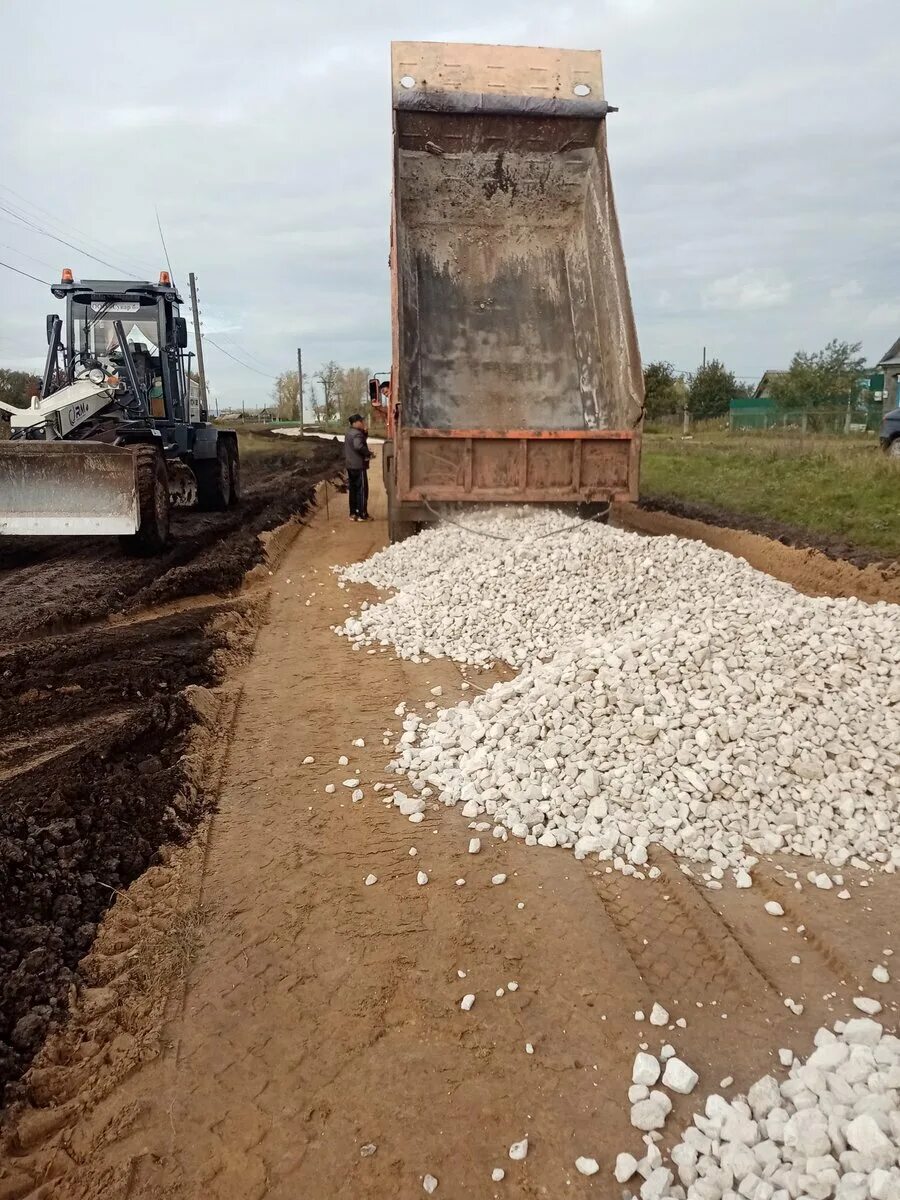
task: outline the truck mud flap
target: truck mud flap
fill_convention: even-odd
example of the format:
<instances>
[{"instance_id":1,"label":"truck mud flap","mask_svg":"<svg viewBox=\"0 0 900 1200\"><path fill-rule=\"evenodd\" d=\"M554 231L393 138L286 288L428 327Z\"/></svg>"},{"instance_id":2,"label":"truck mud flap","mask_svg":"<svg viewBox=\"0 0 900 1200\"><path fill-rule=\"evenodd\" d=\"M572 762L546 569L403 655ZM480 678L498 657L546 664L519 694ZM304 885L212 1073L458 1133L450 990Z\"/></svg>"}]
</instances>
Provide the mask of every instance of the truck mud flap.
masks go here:
<instances>
[{"instance_id":1,"label":"truck mud flap","mask_svg":"<svg viewBox=\"0 0 900 1200\"><path fill-rule=\"evenodd\" d=\"M17 441L0 441L0 536L73 535L128 535L136 532L139 524L134 458L131 449L92 443Z\"/></svg>"}]
</instances>

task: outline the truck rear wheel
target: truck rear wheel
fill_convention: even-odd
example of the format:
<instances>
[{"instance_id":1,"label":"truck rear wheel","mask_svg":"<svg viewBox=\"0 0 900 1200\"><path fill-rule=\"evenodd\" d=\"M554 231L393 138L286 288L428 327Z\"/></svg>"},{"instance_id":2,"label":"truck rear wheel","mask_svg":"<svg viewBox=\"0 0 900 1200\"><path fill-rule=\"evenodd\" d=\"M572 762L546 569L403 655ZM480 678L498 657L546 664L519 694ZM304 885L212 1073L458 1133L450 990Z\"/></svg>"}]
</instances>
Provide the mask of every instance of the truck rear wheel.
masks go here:
<instances>
[{"instance_id":1,"label":"truck rear wheel","mask_svg":"<svg viewBox=\"0 0 900 1200\"><path fill-rule=\"evenodd\" d=\"M120 537L120 544L126 553L136 556L151 556L163 552L169 540L170 528L170 501L168 473L164 457L154 446L141 446L134 451L136 487L138 504L139 528L134 534Z\"/></svg>"},{"instance_id":2,"label":"truck rear wheel","mask_svg":"<svg viewBox=\"0 0 900 1200\"><path fill-rule=\"evenodd\" d=\"M226 442L229 461L231 496L230 494L230 506L235 507L241 499L240 461L237 440L229 438Z\"/></svg>"},{"instance_id":3,"label":"truck rear wheel","mask_svg":"<svg viewBox=\"0 0 900 1200\"><path fill-rule=\"evenodd\" d=\"M198 486L198 507L205 511L225 511L232 503L232 470L227 439L219 437L216 444L216 454L214 458L194 460L193 467Z\"/></svg>"}]
</instances>

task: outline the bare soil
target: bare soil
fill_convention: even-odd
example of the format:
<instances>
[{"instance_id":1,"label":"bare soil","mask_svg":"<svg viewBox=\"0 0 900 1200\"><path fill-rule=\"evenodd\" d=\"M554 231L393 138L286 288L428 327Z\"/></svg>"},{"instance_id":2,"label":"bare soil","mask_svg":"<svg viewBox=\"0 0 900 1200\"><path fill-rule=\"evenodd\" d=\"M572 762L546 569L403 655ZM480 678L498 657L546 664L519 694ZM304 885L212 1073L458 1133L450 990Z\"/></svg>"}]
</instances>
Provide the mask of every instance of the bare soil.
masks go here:
<instances>
[{"instance_id":1,"label":"bare soil","mask_svg":"<svg viewBox=\"0 0 900 1200\"><path fill-rule=\"evenodd\" d=\"M756 514L748 514L702 502L688 502L669 495L642 496L638 508L648 512L662 512L710 526L724 527L751 532L784 545L802 549L812 549L829 558L863 568L874 564L879 565L896 578L900 578L900 566L897 559L870 547L860 546L838 535L830 535L782 522Z\"/></svg>"},{"instance_id":2,"label":"bare soil","mask_svg":"<svg viewBox=\"0 0 900 1200\"><path fill-rule=\"evenodd\" d=\"M267 615L246 666L233 668L228 689L187 688L195 717L184 753L219 803L187 844L165 852L118 898L82 964L71 1019L54 1030L22 1083L22 1100L9 1111L2 1141L2 1200L162 1200L414 1199L427 1172L438 1177L441 1197L621 1197L610 1173L616 1151L641 1147L628 1119L627 1091L634 1053L669 1041L702 1076L696 1097L679 1099L666 1134L670 1140L701 1098L729 1075L728 1095L778 1067L778 1047L807 1052L816 1026L847 1014L858 990L883 1000L887 1025L897 1025L897 994L872 982L871 967L898 944L896 879L845 874L850 901L805 885L806 862L761 864L750 891L702 889L657 847L655 884L608 874L601 864L484 835L479 855L467 854L470 831L459 812L434 805L419 826L405 821L376 794L399 729L398 701L420 710L438 683L448 705L466 697L459 668L449 661L414 664L353 648L330 629L373 591L339 587L330 567L371 554L385 539L383 501L372 473L376 522L351 525L333 497L271 568ZM657 1029L634 1017L658 1000L687 1026ZM602 1173L586 1180L573 1169L579 1154L598 1157ZM531 1148L524 1164L509 1161L507 1147L528 1133ZM780 920L766 915L762 904L777 897L786 911ZM364 801L353 804L348 778L361 779ZM786 996L805 1004L800 1018L784 1007ZM469 1014L458 1007L466 991L478 997ZM495 1165L508 1172L503 1184L491 1185ZM494 676L469 674L483 688ZM799 870L802 892L785 872Z\"/></svg>"},{"instance_id":3,"label":"bare soil","mask_svg":"<svg viewBox=\"0 0 900 1200\"><path fill-rule=\"evenodd\" d=\"M14 1083L39 1048L49 1027L64 1015L77 981L76 966L93 942L99 919L115 898L154 861L162 844L186 841L209 801L186 771L185 752L194 715L184 689L216 684L253 607L249 599L225 605L207 593L229 591L264 554L258 533L309 507L316 480L334 471L333 451L324 445L309 460L279 451L250 459L246 500L225 514L186 514L177 522L172 550L157 560L132 560L105 541L4 541L0 550L0 626L7 646L0 656L0 1061L0 1095L19 1096ZM192 598L180 611L146 610L152 601ZM123 620L123 615L140 609L140 616Z\"/></svg>"}]
</instances>

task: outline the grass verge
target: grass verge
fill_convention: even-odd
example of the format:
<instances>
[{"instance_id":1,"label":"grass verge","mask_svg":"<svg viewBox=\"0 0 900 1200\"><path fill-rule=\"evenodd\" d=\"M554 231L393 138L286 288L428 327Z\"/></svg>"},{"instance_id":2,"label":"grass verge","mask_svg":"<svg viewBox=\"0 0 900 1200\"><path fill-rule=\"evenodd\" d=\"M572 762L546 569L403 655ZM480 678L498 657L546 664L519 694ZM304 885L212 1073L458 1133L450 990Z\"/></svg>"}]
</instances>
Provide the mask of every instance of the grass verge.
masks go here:
<instances>
[{"instance_id":1,"label":"grass verge","mask_svg":"<svg viewBox=\"0 0 900 1200\"><path fill-rule=\"evenodd\" d=\"M712 505L720 509L754 515L844 539L860 547L870 547L889 556L900 556L900 470L895 460L887 460L872 441L857 442L848 438L819 437L774 439L748 437L700 436L687 442L672 436L649 434L644 439L641 474L641 494L646 497L672 496L682 501Z\"/></svg>"}]
</instances>

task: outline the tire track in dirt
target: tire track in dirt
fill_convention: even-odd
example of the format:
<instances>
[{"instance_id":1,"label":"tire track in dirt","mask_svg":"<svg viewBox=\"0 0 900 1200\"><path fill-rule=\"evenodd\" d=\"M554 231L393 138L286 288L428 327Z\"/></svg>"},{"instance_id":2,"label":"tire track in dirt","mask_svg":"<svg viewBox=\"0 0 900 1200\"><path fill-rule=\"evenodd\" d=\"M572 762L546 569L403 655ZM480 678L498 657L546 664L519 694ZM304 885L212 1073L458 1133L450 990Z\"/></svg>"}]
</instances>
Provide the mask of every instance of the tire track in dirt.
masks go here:
<instances>
[{"instance_id":1,"label":"tire track in dirt","mask_svg":"<svg viewBox=\"0 0 900 1200\"><path fill-rule=\"evenodd\" d=\"M727 924L668 857L658 864L664 873L655 881L636 881L603 871L593 876L604 907L653 999L663 1002L676 1001L682 1006L713 994L718 1003L734 1010L746 1002L750 995L757 1006L763 997L778 990Z\"/></svg>"}]
</instances>

